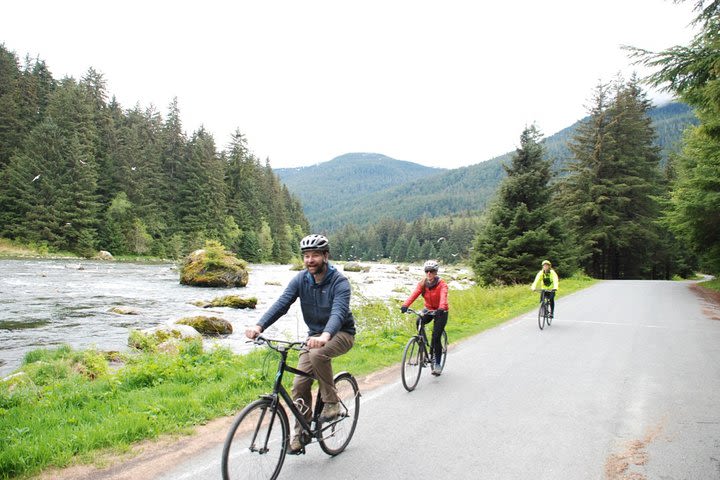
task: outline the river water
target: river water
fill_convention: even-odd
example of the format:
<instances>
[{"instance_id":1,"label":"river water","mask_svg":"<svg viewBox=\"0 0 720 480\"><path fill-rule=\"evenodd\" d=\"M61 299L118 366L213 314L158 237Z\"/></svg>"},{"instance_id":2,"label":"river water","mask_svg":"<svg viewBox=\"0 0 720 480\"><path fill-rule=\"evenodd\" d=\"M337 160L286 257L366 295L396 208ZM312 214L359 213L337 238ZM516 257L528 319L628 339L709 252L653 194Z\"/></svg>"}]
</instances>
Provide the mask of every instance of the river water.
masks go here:
<instances>
[{"instance_id":1,"label":"river water","mask_svg":"<svg viewBox=\"0 0 720 480\"><path fill-rule=\"evenodd\" d=\"M250 349L244 338L244 327L254 324L280 294L290 279L298 273L285 265L250 265L250 282L245 288L211 289L180 285L178 268L173 264L142 264L71 260L22 260L0 260L0 378L16 369L27 352L39 348L50 348L65 344L78 348L96 347L101 350L126 351L129 329L143 329L189 316L205 315L222 317L233 323L234 333L223 338L205 340L228 346L238 354ZM371 266L369 272L343 272L352 282L354 305L364 299L404 299L423 275L420 265L403 272L394 265L382 264L362 264ZM238 310L226 308L203 309L189 304L198 300L209 300L227 294L258 298L257 308ZM273 326L271 333L297 338L307 333L297 301L287 314ZM109 312L112 307L123 307L135 310L138 315L123 315ZM468 284L450 282L451 288L465 288Z\"/></svg>"}]
</instances>

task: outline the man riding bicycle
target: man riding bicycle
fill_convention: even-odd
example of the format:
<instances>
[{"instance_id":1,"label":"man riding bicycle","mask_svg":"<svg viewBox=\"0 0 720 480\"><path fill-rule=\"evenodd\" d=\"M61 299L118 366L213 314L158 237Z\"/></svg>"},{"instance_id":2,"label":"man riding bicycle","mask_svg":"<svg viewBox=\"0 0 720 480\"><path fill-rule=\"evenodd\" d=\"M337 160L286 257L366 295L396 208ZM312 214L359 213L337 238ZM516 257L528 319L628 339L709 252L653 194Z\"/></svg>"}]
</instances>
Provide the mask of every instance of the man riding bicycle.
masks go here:
<instances>
[{"instance_id":1,"label":"man riding bicycle","mask_svg":"<svg viewBox=\"0 0 720 480\"><path fill-rule=\"evenodd\" d=\"M550 308L549 318L554 318L555 294L558 289L559 283L558 277L552 266L551 262L548 260L543 260L542 265L542 269L537 274L531 287L532 291L536 291L537 287L541 287L541 289L545 291L544 294L548 296L549 300ZM540 301L542 302L543 291L541 293Z\"/></svg>"},{"instance_id":2,"label":"man riding bicycle","mask_svg":"<svg viewBox=\"0 0 720 480\"><path fill-rule=\"evenodd\" d=\"M337 393L335 389L331 359L349 351L354 344L355 328L354 318L350 309L351 288L347 279L329 263L329 243L327 238L321 235L312 234L303 238L300 243L305 269L292 279L281 296L260 319L255 326L247 328L245 333L248 338L254 339L286 313L294 301L299 298L304 321L308 327L307 350L300 353L297 369L312 373L319 379L319 392L324 402L324 407L320 417L321 421L326 422L335 419L340 413ZM312 403L311 390L313 379L297 375L294 380L292 391L293 401L302 402L309 407L303 412L310 423L312 414L310 407ZM290 443L290 454L296 454L302 451L303 445L300 437L301 427L296 421L295 434Z\"/></svg>"},{"instance_id":3,"label":"man riding bicycle","mask_svg":"<svg viewBox=\"0 0 720 480\"><path fill-rule=\"evenodd\" d=\"M414 291L401 307L401 312L405 313L410 305L421 295L424 299L425 307L423 314L423 325L428 323L434 319L431 347L433 354L432 374L438 377L442 372L441 362L442 358L442 335L448 320L448 287L445 281L438 276L439 264L433 260L427 260L424 265L424 270L426 274L426 278L420 281Z\"/></svg>"}]
</instances>

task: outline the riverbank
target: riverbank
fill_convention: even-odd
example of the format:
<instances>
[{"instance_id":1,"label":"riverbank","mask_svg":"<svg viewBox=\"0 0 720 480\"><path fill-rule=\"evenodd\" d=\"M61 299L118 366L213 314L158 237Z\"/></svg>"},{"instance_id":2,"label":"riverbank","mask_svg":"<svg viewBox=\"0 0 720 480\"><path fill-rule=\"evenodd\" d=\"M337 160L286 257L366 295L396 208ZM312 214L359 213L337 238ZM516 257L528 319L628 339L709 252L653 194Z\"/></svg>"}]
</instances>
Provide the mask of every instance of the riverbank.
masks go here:
<instances>
[{"instance_id":1,"label":"riverbank","mask_svg":"<svg viewBox=\"0 0 720 480\"><path fill-rule=\"evenodd\" d=\"M270 388L276 360L263 348L244 355L236 355L226 348L204 351L196 344L189 344L176 356L157 354L120 355L90 350L79 351L66 347L51 351L39 350L27 355L20 374L0 385L0 437L4 445L0 455L0 478L24 478L50 467L63 467L78 463L92 463L107 453L127 452L135 442L169 433L182 434L190 433L194 427L218 417L230 415ZM399 314L397 301L366 303L354 310L358 324L357 348L334 361L335 370L349 370L358 377L398 363L406 340L414 331L413 318ZM474 288L450 291L451 312L447 330L451 344L490 328L536 307L537 295L529 292L527 285L501 288ZM579 277L562 281L559 297L593 284L592 279Z\"/></svg>"},{"instance_id":2,"label":"riverbank","mask_svg":"<svg viewBox=\"0 0 720 480\"><path fill-rule=\"evenodd\" d=\"M0 238L0 259L43 259L47 260L60 259L69 259L82 260L86 259L71 252L50 252L46 247L40 246L36 247L32 245L18 243L4 238ZM176 260L169 259L165 259L158 257L130 255L121 255L112 257L112 261L152 264L163 263L172 263Z\"/></svg>"}]
</instances>

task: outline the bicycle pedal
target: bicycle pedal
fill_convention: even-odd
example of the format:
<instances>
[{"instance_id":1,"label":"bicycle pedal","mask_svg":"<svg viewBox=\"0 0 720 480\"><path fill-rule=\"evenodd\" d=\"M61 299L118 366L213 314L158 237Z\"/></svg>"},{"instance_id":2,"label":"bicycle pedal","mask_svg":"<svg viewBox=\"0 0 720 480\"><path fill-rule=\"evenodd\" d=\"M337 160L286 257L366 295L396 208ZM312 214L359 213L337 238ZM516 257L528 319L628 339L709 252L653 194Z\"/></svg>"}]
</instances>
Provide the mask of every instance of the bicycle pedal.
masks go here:
<instances>
[{"instance_id":1,"label":"bicycle pedal","mask_svg":"<svg viewBox=\"0 0 720 480\"><path fill-rule=\"evenodd\" d=\"M288 449L287 454L290 455L304 455L306 452L304 447L303 447L300 449L295 451L291 450Z\"/></svg>"}]
</instances>

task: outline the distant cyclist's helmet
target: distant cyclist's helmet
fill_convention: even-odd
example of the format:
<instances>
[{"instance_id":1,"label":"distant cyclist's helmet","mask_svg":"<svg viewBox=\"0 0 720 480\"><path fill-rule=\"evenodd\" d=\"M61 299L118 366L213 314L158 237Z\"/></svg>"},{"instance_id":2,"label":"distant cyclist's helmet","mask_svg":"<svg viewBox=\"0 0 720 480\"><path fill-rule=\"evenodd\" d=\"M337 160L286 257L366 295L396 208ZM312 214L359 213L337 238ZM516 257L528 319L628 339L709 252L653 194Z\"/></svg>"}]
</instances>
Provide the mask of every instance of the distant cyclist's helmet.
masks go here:
<instances>
[{"instance_id":1,"label":"distant cyclist's helmet","mask_svg":"<svg viewBox=\"0 0 720 480\"><path fill-rule=\"evenodd\" d=\"M437 272L439 268L439 266L437 262L433 260L429 260L424 263L424 271L427 272L432 271Z\"/></svg>"},{"instance_id":2,"label":"distant cyclist's helmet","mask_svg":"<svg viewBox=\"0 0 720 480\"><path fill-rule=\"evenodd\" d=\"M551 262L548 260L543 260L542 265L543 266L547 264L548 265L552 266Z\"/></svg>"},{"instance_id":3,"label":"distant cyclist's helmet","mask_svg":"<svg viewBox=\"0 0 720 480\"><path fill-rule=\"evenodd\" d=\"M329 241L325 236L316 234L312 234L303 238L300 243L300 249L302 253L309 251L316 251L329 252Z\"/></svg>"}]
</instances>

